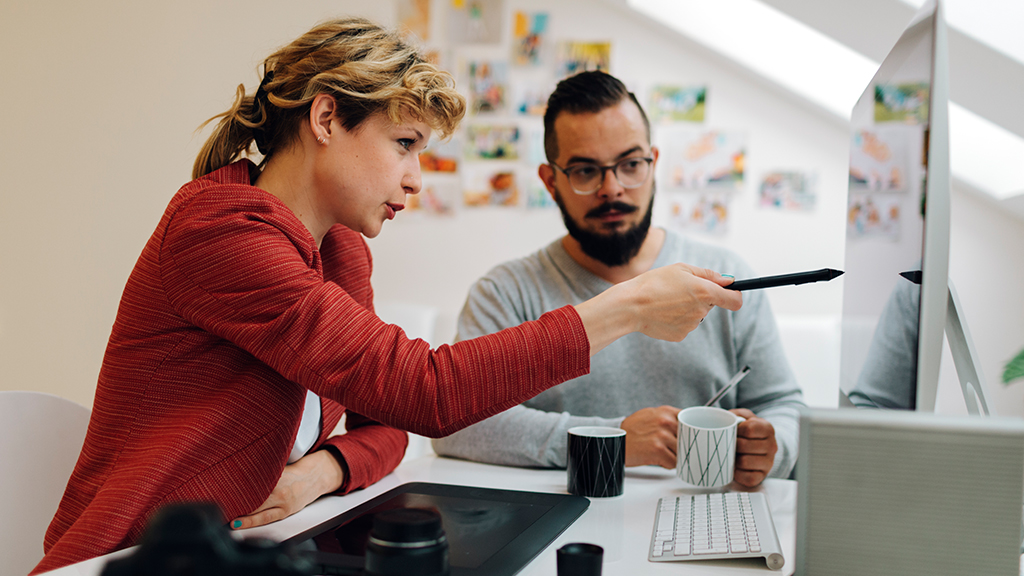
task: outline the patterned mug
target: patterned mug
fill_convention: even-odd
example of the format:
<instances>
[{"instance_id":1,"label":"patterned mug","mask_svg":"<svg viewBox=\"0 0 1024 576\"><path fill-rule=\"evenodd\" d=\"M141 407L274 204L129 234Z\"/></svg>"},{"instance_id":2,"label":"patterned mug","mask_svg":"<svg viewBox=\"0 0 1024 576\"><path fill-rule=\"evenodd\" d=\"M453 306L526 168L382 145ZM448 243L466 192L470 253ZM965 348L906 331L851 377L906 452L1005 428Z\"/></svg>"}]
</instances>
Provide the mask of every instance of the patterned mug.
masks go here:
<instances>
[{"instance_id":1,"label":"patterned mug","mask_svg":"<svg viewBox=\"0 0 1024 576\"><path fill-rule=\"evenodd\" d=\"M693 486L704 488L717 488L725 486L732 482L735 468L737 428L745 419L721 408L714 407L696 406L681 410L678 415L678 437L676 473L682 481Z\"/></svg>"}]
</instances>

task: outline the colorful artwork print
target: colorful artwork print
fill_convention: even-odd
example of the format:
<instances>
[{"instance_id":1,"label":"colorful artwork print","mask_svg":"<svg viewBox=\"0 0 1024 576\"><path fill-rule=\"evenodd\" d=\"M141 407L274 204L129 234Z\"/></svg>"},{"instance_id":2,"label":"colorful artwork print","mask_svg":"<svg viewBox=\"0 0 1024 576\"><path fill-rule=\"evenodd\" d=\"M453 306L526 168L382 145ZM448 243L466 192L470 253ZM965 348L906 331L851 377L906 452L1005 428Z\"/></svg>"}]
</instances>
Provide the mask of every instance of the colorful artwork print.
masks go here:
<instances>
[{"instance_id":1,"label":"colorful artwork print","mask_svg":"<svg viewBox=\"0 0 1024 576\"><path fill-rule=\"evenodd\" d=\"M407 196L406 209L415 212L421 212L432 215L444 216L453 215L462 193L462 183L460 178L454 175L442 174L424 174L420 193Z\"/></svg>"},{"instance_id":2,"label":"colorful artwork print","mask_svg":"<svg viewBox=\"0 0 1024 576\"><path fill-rule=\"evenodd\" d=\"M849 184L851 189L878 191L906 191L909 166L909 134L903 130L878 130L874 131L862 130L855 132L852 140L849 175Z\"/></svg>"},{"instance_id":3,"label":"colorful artwork print","mask_svg":"<svg viewBox=\"0 0 1024 576\"><path fill-rule=\"evenodd\" d=\"M484 160L517 160L519 156L518 148L519 144L519 130L518 126L496 125L470 125L466 131L466 155L469 159Z\"/></svg>"},{"instance_id":4,"label":"colorful artwork print","mask_svg":"<svg viewBox=\"0 0 1024 576\"><path fill-rule=\"evenodd\" d=\"M415 37L420 41L428 41L430 29L430 10L431 0L396 0L396 7L399 29L407 35L411 35Z\"/></svg>"},{"instance_id":5,"label":"colorful artwork print","mask_svg":"<svg viewBox=\"0 0 1024 576\"><path fill-rule=\"evenodd\" d=\"M666 134L661 147L662 153L659 163L662 172L661 181L666 188L685 189L724 188L741 189L744 180L745 160L745 135L718 131L700 132L675 131Z\"/></svg>"},{"instance_id":6,"label":"colorful artwork print","mask_svg":"<svg viewBox=\"0 0 1024 576\"><path fill-rule=\"evenodd\" d=\"M773 172L766 175L762 180L759 192L759 205L763 208L771 208L795 211L808 211L814 208L816 200L816 178L812 175L807 175L797 172Z\"/></svg>"},{"instance_id":7,"label":"colorful artwork print","mask_svg":"<svg viewBox=\"0 0 1024 576\"><path fill-rule=\"evenodd\" d=\"M584 71L602 70L608 72L610 65L611 42L575 42L567 41L559 43L556 68L557 74L560 78L568 77Z\"/></svg>"},{"instance_id":8,"label":"colorful artwork print","mask_svg":"<svg viewBox=\"0 0 1024 576\"><path fill-rule=\"evenodd\" d=\"M438 172L453 173L457 171L462 154L463 145L461 141L456 139L450 139L445 141L439 141L431 143L419 156L420 165L423 172Z\"/></svg>"},{"instance_id":9,"label":"colorful artwork print","mask_svg":"<svg viewBox=\"0 0 1024 576\"><path fill-rule=\"evenodd\" d=\"M650 102L648 113L651 121L657 123L680 122L703 122L705 117L706 87L655 86L651 91Z\"/></svg>"},{"instance_id":10,"label":"colorful artwork print","mask_svg":"<svg viewBox=\"0 0 1024 576\"><path fill-rule=\"evenodd\" d=\"M512 64L518 66L537 66L541 64L541 53L547 41L547 31L549 18L548 14L543 12L531 13L516 11L513 16Z\"/></svg>"},{"instance_id":11,"label":"colorful artwork print","mask_svg":"<svg viewBox=\"0 0 1024 576\"><path fill-rule=\"evenodd\" d=\"M928 107L930 85L926 82L891 85L876 85L874 89L874 118L877 123L896 122L914 125L927 125L929 112Z\"/></svg>"},{"instance_id":12,"label":"colorful artwork print","mask_svg":"<svg viewBox=\"0 0 1024 576\"><path fill-rule=\"evenodd\" d=\"M473 114L499 112L504 110L506 103L507 81L506 64L502 62L486 61L475 61L468 64L471 110Z\"/></svg>"},{"instance_id":13,"label":"colorful artwork print","mask_svg":"<svg viewBox=\"0 0 1024 576\"><path fill-rule=\"evenodd\" d=\"M497 44L501 42L502 22L502 16L504 12L503 0L452 0L449 11L448 32L449 41L454 44Z\"/></svg>"},{"instance_id":14,"label":"colorful artwork print","mask_svg":"<svg viewBox=\"0 0 1024 576\"><path fill-rule=\"evenodd\" d=\"M515 173L511 168L491 171L478 171L470 175L466 184L463 194L463 201L466 206L474 207L487 206L498 206L509 207L516 206L519 201L519 195Z\"/></svg>"},{"instance_id":15,"label":"colorful artwork print","mask_svg":"<svg viewBox=\"0 0 1024 576\"><path fill-rule=\"evenodd\" d=\"M546 110L548 96L552 93L554 87L541 87L532 83L523 83L518 85L515 92L514 107L516 112L522 115L535 116L543 116Z\"/></svg>"},{"instance_id":16,"label":"colorful artwork print","mask_svg":"<svg viewBox=\"0 0 1024 576\"><path fill-rule=\"evenodd\" d=\"M723 235L728 231L730 193L723 192L713 193L677 192L666 194L669 218L669 225L680 230L698 232L713 235Z\"/></svg>"},{"instance_id":17,"label":"colorful artwork print","mask_svg":"<svg viewBox=\"0 0 1024 576\"><path fill-rule=\"evenodd\" d=\"M858 194L851 195L848 203L847 220L847 238L852 239L871 237L883 237L895 241L899 239L901 224L901 195Z\"/></svg>"}]
</instances>

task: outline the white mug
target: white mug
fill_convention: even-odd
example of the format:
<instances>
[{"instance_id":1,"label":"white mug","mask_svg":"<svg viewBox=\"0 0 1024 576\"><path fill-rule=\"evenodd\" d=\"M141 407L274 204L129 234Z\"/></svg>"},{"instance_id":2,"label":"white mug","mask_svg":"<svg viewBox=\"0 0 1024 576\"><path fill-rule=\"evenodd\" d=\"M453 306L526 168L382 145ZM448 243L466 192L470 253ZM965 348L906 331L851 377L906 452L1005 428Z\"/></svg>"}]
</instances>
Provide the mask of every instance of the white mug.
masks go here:
<instances>
[{"instance_id":1,"label":"white mug","mask_svg":"<svg viewBox=\"0 0 1024 576\"><path fill-rule=\"evenodd\" d=\"M720 408L714 407L697 406L681 410L678 415L677 459L676 474L684 483L703 488L716 488L725 486L732 482L735 468L737 430L738 424L746 419Z\"/></svg>"}]
</instances>

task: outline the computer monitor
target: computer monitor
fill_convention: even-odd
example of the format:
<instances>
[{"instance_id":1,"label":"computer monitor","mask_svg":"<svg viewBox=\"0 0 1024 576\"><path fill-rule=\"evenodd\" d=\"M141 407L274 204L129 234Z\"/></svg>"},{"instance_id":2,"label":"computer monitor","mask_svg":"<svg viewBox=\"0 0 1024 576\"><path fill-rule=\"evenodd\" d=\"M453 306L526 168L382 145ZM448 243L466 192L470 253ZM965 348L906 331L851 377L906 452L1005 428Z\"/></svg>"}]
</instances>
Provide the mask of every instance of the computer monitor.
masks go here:
<instances>
[{"instance_id":1,"label":"computer monitor","mask_svg":"<svg viewBox=\"0 0 1024 576\"><path fill-rule=\"evenodd\" d=\"M950 220L950 182L948 132L948 51L942 5L936 0L930 0L921 7L881 65L852 111L840 373L841 404L847 397L854 405L935 411L944 330L958 333L949 337L970 410L979 411L971 402L987 411L970 339L948 280Z\"/></svg>"}]
</instances>

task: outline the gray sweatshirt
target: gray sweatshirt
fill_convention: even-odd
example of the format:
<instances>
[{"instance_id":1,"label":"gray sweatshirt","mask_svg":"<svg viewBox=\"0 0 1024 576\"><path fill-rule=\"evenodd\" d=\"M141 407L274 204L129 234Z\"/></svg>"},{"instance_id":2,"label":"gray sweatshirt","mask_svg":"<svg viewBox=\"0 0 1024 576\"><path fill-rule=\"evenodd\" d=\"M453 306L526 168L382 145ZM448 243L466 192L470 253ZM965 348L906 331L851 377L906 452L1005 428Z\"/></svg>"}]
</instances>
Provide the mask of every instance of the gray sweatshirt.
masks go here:
<instances>
[{"instance_id":1,"label":"gray sweatshirt","mask_svg":"<svg viewBox=\"0 0 1024 576\"><path fill-rule=\"evenodd\" d=\"M804 405L801 392L788 365L769 304L761 290L744 292L744 304L737 313L715 307L703 323L680 343L665 342L635 332L617 340L591 358L591 373L561 384L520 405L444 438L432 441L436 453L495 464L544 467L566 467L567 429L581 425L619 426L625 417L642 408L669 405L681 408L704 404L744 366L749 365L752 371L717 404L726 409L745 407L773 423L779 448L770 476L786 478L793 469L797 456L799 407ZM583 303L612 285L579 266L558 240L530 256L495 267L472 287L458 322L458 340L469 339L521 324L562 306ZM737 279L752 277L751 269L734 254L721 248L695 242L669 231L653 267L682 262L734 275Z\"/></svg>"}]
</instances>

